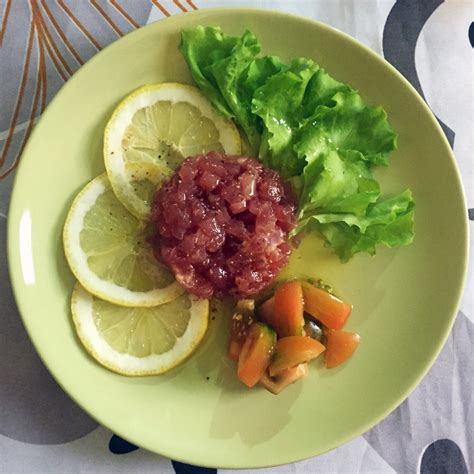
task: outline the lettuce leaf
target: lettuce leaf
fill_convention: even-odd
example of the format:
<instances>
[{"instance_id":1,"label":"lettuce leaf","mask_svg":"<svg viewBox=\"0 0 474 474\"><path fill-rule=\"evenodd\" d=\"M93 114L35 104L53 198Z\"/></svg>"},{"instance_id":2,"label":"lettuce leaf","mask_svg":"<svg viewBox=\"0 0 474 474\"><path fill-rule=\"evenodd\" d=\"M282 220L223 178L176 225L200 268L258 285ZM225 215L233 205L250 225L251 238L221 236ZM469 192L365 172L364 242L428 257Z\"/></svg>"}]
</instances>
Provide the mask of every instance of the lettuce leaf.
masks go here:
<instances>
[{"instance_id":1,"label":"lettuce leaf","mask_svg":"<svg viewBox=\"0 0 474 474\"><path fill-rule=\"evenodd\" d=\"M332 147L328 147L327 151L319 155L317 159L310 161L304 169L304 185L300 201L299 216L304 219L308 214L321 213L351 213L357 216L362 216L366 213L368 206L376 201L380 195L380 186L373 176L366 162L360 158L360 153L353 151L338 151Z\"/></svg>"},{"instance_id":2,"label":"lettuce leaf","mask_svg":"<svg viewBox=\"0 0 474 474\"><path fill-rule=\"evenodd\" d=\"M382 197L379 184L372 174L372 168L379 165L388 165L388 154L396 148L396 136L382 107L369 106L353 88L333 78L311 59L297 58L287 65L277 56L259 56L261 47L256 37L248 30L240 37L227 36L219 28L198 26L182 32L181 50L196 83L216 108L225 116L234 120L243 131L253 151L264 164L276 170L289 180L299 197L298 225L293 234L301 232L318 232L344 262L359 252L374 254L377 243L391 247L411 243L414 233L414 201L409 190L388 199Z\"/></svg>"},{"instance_id":3,"label":"lettuce leaf","mask_svg":"<svg viewBox=\"0 0 474 474\"><path fill-rule=\"evenodd\" d=\"M380 107L371 107L366 105L358 93L354 91L339 91L332 96L330 105L318 105L311 116L305 121L307 126L312 132L316 129L330 141L336 148L344 150L356 150L362 154L361 158L375 165L388 165L387 157L390 152L396 149L396 136L388 122L386 112Z\"/></svg>"},{"instance_id":4,"label":"lettuce leaf","mask_svg":"<svg viewBox=\"0 0 474 474\"><path fill-rule=\"evenodd\" d=\"M327 245L331 247L340 258L342 262L346 262L358 252L365 252L375 256L377 243L391 248L410 244L414 237L414 202L410 190L408 190L398 195L369 205L365 216L357 216L353 214L333 213L314 214L299 222L299 231L305 230L306 232L317 231L322 235Z\"/></svg>"},{"instance_id":5,"label":"lettuce leaf","mask_svg":"<svg viewBox=\"0 0 474 474\"><path fill-rule=\"evenodd\" d=\"M241 38L233 37L223 34L219 28L212 28L200 26L182 31L182 41L180 46L180 50L184 57L189 67L192 77L198 86L208 98L217 110L223 114L226 118L234 118L230 108L223 96L219 88L216 80L210 69L215 63L232 55L234 47L239 43L243 41ZM259 47L255 55L260 51Z\"/></svg>"},{"instance_id":6,"label":"lettuce leaf","mask_svg":"<svg viewBox=\"0 0 474 474\"><path fill-rule=\"evenodd\" d=\"M319 67L311 60L300 58L293 61L289 67L268 78L265 84L254 91L252 102L251 111L262 119L264 128L261 146L259 152L259 157L266 165L275 169L285 176L291 176L298 175L304 166L304 162L298 163L294 150L294 133L299 128L301 116L300 112L308 83Z\"/></svg>"},{"instance_id":7,"label":"lettuce leaf","mask_svg":"<svg viewBox=\"0 0 474 474\"><path fill-rule=\"evenodd\" d=\"M245 133L251 147L254 151L258 150L262 128L258 118L251 110L251 103L255 90L264 85L267 79L286 67L278 57L268 56L261 58L255 58L260 51L260 45L254 35L247 30L241 38L224 35L220 28L215 28L198 26L191 29L183 31L180 49L188 64L193 78L197 84L213 104L224 116L235 120Z\"/></svg>"}]
</instances>

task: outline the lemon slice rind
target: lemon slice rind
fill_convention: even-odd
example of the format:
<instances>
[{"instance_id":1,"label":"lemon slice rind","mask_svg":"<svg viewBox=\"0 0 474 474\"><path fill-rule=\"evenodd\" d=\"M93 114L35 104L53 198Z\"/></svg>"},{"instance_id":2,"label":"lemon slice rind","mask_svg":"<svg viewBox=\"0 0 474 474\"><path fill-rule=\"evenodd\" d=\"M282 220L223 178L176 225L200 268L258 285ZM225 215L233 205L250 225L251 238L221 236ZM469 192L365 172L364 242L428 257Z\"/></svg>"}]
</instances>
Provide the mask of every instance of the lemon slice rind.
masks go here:
<instances>
[{"instance_id":1,"label":"lemon slice rind","mask_svg":"<svg viewBox=\"0 0 474 474\"><path fill-rule=\"evenodd\" d=\"M240 136L235 124L218 113L198 89L189 85L177 83L162 83L142 86L123 99L114 111L106 127L104 134L104 159L107 172L116 196L131 213L142 219L147 219L149 215L149 207L134 196L133 187L128 178L125 165L126 161L122 147L122 141L127 127L131 124L134 114L138 111L161 101L173 103L185 102L197 108L204 117L212 121L219 133L219 142L227 154L240 154L241 150ZM166 165L157 161L148 161L155 164L162 172L166 173Z\"/></svg>"},{"instance_id":2,"label":"lemon slice rind","mask_svg":"<svg viewBox=\"0 0 474 474\"><path fill-rule=\"evenodd\" d=\"M71 308L74 324L79 338L89 354L102 365L113 371L122 375L135 376L156 375L161 374L175 367L187 359L197 348L207 330L209 305L208 300L198 299L190 294L191 303L189 323L184 333L170 350L161 354L153 354L146 357L138 357L125 353L118 352L113 348L101 337L93 320L93 296L77 282L71 300Z\"/></svg>"},{"instance_id":3,"label":"lemon slice rind","mask_svg":"<svg viewBox=\"0 0 474 474\"><path fill-rule=\"evenodd\" d=\"M141 292L122 287L101 278L90 269L87 260L87 255L82 249L80 239L80 233L84 223L84 219L88 211L92 208L98 197L108 189L109 183L105 173L95 178L84 187L76 197L72 204L65 222L63 233L63 238L65 254L71 270L77 279L87 291L106 301L124 306L138 306L145 307L156 306L172 300L185 291L176 281L164 288L158 288Z\"/></svg>"}]
</instances>

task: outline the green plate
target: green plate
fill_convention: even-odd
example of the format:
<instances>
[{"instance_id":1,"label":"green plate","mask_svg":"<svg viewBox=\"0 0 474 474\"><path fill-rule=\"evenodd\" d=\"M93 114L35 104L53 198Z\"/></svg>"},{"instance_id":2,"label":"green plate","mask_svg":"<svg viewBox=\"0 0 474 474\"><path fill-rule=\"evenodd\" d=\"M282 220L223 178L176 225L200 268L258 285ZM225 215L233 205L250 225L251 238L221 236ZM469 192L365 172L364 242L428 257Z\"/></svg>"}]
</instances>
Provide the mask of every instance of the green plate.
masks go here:
<instances>
[{"instance_id":1,"label":"green plate","mask_svg":"<svg viewBox=\"0 0 474 474\"><path fill-rule=\"evenodd\" d=\"M465 277L467 254L467 215L459 175L448 143L428 107L401 75L376 54L348 36L322 24L281 13L241 9L203 10L163 20L134 32L99 53L68 81L43 115L27 145L17 174L8 221L8 247L11 276L18 305L28 332L46 366L71 397L93 417L130 442L175 459L199 465L233 468L268 466L300 460L333 449L372 427L399 405L422 378L438 354L453 324ZM327 370L315 362L308 377L276 397L262 389L248 390L236 380L234 365L226 358L227 318L217 313L206 339L197 354L177 370L163 377L131 378L116 375L98 365L84 351L74 333L68 305L74 281L63 254L61 232L66 213L74 196L90 179L104 170L101 151L104 124L121 98L143 84L170 81L192 82L186 66L177 49L181 29L195 24L218 25L230 34L241 34L246 27L255 33L264 45L265 52L281 55L286 61L298 55L313 58L338 79L349 83L373 104L383 104L399 137L399 150L391 156L391 166L378 173L387 193L412 188L416 201L416 238L412 246L395 250L380 250L376 257L357 256L345 266L316 239L308 238L293 256L287 274L314 274L332 284L355 308L347 328L361 333L361 348L343 368Z\"/></svg>"}]
</instances>

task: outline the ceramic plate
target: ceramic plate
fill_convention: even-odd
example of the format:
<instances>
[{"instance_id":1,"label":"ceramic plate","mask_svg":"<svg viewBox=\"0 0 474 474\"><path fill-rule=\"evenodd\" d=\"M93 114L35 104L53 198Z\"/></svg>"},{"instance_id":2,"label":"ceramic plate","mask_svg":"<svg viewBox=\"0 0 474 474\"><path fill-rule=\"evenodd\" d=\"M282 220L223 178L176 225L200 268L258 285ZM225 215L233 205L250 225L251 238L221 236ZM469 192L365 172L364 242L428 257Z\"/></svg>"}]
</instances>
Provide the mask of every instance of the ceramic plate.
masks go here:
<instances>
[{"instance_id":1,"label":"ceramic plate","mask_svg":"<svg viewBox=\"0 0 474 474\"><path fill-rule=\"evenodd\" d=\"M66 83L41 118L26 147L17 174L9 213L8 247L11 276L18 305L26 327L42 359L64 390L95 419L132 443L164 455L192 464L233 468L255 467L287 463L316 455L341 445L372 427L404 400L434 361L448 335L455 316L465 276L467 245L466 211L459 175L451 150L435 118L408 82L379 56L350 37L320 23L280 13L255 10L218 9L176 16L137 30L100 52ZM128 378L111 373L94 362L81 347L71 323L69 301L74 282L63 253L61 233L66 213L76 193L92 178L104 170L101 150L104 126L119 100L140 85L165 81L193 82L177 48L181 29L197 24L221 26L226 33L241 34L246 27L255 33L264 46L264 52L280 55L286 60L300 56L314 59L336 78L352 85L371 103L383 105L399 137L399 150L390 157L391 166L377 172L385 192L398 192L411 187L416 201L416 238L412 246L393 250L380 250L375 258L360 254L344 265L315 238L308 238L292 256L289 274L312 274L332 284L355 307L348 328L361 334L362 345L350 362L340 369L325 370L320 363L313 364L309 377L275 396L262 389L248 390L236 379L234 366L226 357L228 317L215 313L203 345L187 363L166 376L147 378Z\"/></svg>"}]
</instances>

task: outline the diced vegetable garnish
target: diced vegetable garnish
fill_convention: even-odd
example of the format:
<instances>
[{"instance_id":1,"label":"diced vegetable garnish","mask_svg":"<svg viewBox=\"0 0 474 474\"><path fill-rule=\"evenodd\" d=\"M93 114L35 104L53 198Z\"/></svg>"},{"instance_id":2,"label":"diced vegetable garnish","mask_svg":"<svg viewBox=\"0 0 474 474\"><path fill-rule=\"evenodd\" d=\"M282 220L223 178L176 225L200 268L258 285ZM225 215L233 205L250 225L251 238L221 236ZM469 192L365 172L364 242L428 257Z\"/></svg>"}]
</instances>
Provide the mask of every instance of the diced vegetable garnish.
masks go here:
<instances>
[{"instance_id":1,"label":"diced vegetable garnish","mask_svg":"<svg viewBox=\"0 0 474 474\"><path fill-rule=\"evenodd\" d=\"M293 384L298 380L304 377L308 374L308 365L309 364L305 363L285 370L275 377L272 377L266 372L260 381L261 384L268 390L274 394L278 394L285 388L289 385Z\"/></svg>"},{"instance_id":2,"label":"diced vegetable garnish","mask_svg":"<svg viewBox=\"0 0 474 474\"><path fill-rule=\"evenodd\" d=\"M258 307L257 314L260 320L264 322L269 325L276 330L277 322L277 316L275 306L275 300L274 296L267 300Z\"/></svg>"},{"instance_id":3,"label":"diced vegetable garnish","mask_svg":"<svg viewBox=\"0 0 474 474\"><path fill-rule=\"evenodd\" d=\"M342 329L352 311L352 306L344 302L335 296L319 288L315 287L303 281L302 286L304 298L304 305L305 311L313 317L320 321L328 328L337 330Z\"/></svg>"},{"instance_id":4,"label":"diced vegetable garnish","mask_svg":"<svg viewBox=\"0 0 474 474\"><path fill-rule=\"evenodd\" d=\"M250 328L246 339L239 356L238 365L238 376L241 381L250 388L257 384L266 371L270 363L276 344L276 333L267 325L263 323L253 323Z\"/></svg>"},{"instance_id":5,"label":"diced vegetable garnish","mask_svg":"<svg viewBox=\"0 0 474 474\"><path fill-rule=\"evenodd\" d=\"M302 335L304 323L303 310L303 295L300 281L290 281L283 284L277 288L275 295L263 303L258 310L258 315L260 319L274 328L280 338L293 335Z\"/></svg>"},{"instance_id":6,"label":"diced vegetable garnish","mask_svg":"<svg viewBox=\"0 0 474 474\"><path fill-rule=\"evenodd\" d=\"M343 331L329 330L326 336L326 341L325 364L327 368L333 368L338 366L351 357L358 346L360 341L360 336L355 333Z\"/></svg>"},{"instance_id":7,"label":"diced vegetable garnish","mask_svg":"<svg viewBox=\"0 0 474 474\"><path fill-rule=\"evenodd\" d=\"M279 286L275 292L275 308L277 316L277 325L275 328L279 337L294 336L301 336L303 332L304 320L304 308L302 286L300 281L295 280L286 282Z\"/></svg>"},{"instance_id":8,"label":"diced vegetable garnish","mask_svg":"<svg viewBox=\"0 0 474 474\"><path fill-rule=\"evenodd\" d=\"M326 348L318 341L305 336L290 336L282 338L277 341L275 352L270 366L269 367L269 375L273 377L281 373L285 370L309 361L319 356Z\"/></svg>"},{"instance_id":9,"label":"diced vegetable garnish","mask_svg":"<svg viewBox=\"0 0 474 474\"><path fill-rule=\"evenodd\" d=\"M305 317L305 323L304 327L305 335L313 339L315 339L321 342L324 336L322 327L314 320L310 318Z\"/></svg>"},{"instance_id":10,"label":"diced vegetable garnish","mask_svg":"<svg viewBox=\"0 0 474 474\"><path fill-rule=\"evenodd\" d=\"M250 388L259 383L272 393L276 394L308 373L308 363L325 351L325 364L327 368L337 367L349 358L357 348L360 338L357 334L340 330L346 322L353 307L335 296L322 285L321 280L317 287L305 280L290 280L277 287L273 296L267 299L255 311L255 300L242 300L237 303L232 323L232 332L229 353L234 360L238 359L238 375L240 380Z\"/></svg>"},{"instance_id":11,"label":"diced vegetable garnish","mask_svg":"<svg viewBox=\"0 0 474 474\"><path fill-rule=\"evenodd\" d=\"M232 317L231 334L229 349L229 355L231 359L238 361L241 350L249 331L250 326L255 320L254 314L255 308L255 301L251 299L238 300L235 311Z\"/></svg>"}]
</instances>

